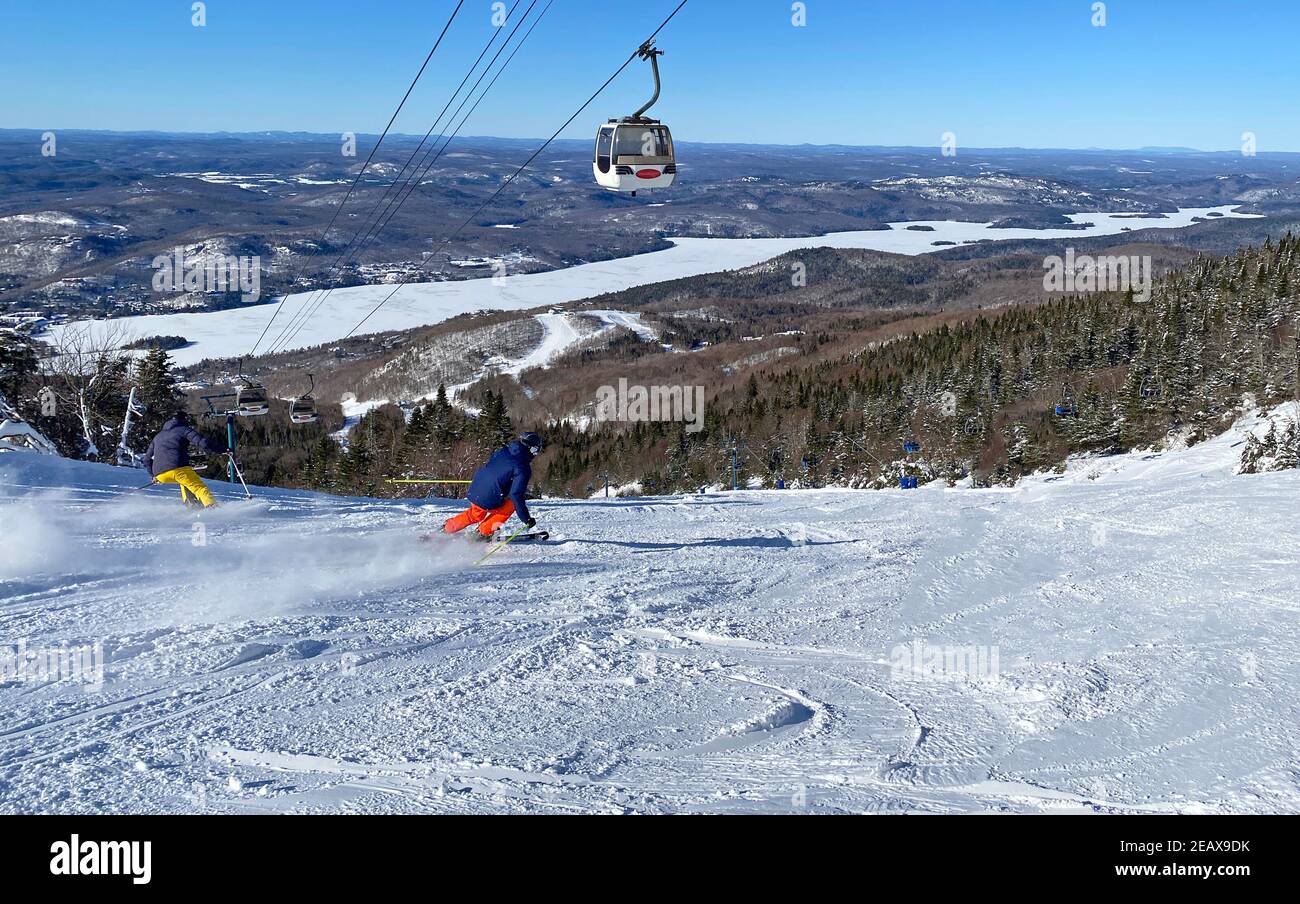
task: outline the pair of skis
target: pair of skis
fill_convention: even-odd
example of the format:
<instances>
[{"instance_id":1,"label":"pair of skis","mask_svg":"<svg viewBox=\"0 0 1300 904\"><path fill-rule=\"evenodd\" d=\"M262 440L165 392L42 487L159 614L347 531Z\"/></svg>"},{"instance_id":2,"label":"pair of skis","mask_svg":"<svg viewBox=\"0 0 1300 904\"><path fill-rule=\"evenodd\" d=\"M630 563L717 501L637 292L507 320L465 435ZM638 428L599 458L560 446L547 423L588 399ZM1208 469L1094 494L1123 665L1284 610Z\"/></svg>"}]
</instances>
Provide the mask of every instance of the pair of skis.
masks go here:
<instances>
[{"instance_id":1,"label":"pair of skis","mask_svg":"<svg viewBox=\"0 0 1300 904\"><path fill-rule=\"evenodd\" d=\"M549 531L538 531L528 532L526 527L503 540L496 542L488 552L473 564L476 566L481 565L507 545L514 543L541 542L549 540ZM425 542L433 542L444 534L423 534L420 539Z\"/></svg>"},{"instance_id":2,"label":"pair of skis","mask_svg":"<svg viewBox=\"0 0 1300 904\"><path fill-rule=\"evenodd\" d=\"M519 542L542 541L549 540L549 532L545 531L539 531L520 535L513 537L513 542Z\"/></svg>"},{"instance_id":3,"label":"pair of skis","mask_svg":"<svg viewBox=\"0 0 1300 904\"><path fill-rule=\"evenodd\" d=\"M539 531L528 533L529 527L522 527L519 531L502 541L498 543L474 564L478 566L483 564L492 556L506 546L513 542L530 542L543 541L549 539L549 533L545 531Z\"/></svg>"}]
</instances>

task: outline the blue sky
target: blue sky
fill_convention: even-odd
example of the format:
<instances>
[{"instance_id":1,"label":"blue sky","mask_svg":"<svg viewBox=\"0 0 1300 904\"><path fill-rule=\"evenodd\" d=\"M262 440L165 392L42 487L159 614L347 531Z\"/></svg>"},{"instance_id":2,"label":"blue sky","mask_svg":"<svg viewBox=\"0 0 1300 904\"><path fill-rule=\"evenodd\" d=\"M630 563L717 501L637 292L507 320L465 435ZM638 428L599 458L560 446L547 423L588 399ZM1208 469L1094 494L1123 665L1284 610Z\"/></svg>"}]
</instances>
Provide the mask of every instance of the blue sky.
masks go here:
<instances>
[{"instance_id":1,"label":"blue sky","mask_svg":"<svg viewBox=\"0 0 1300 904\"><path fill-rule=\"evenodd\" d=\"M1293 73L1300 4L1292 0L1109 0L1106 27L1092 27L1092 0L807 0L807 27L793 27L790 0L691 0L661 37L665 83L657 114L671 124L678 140L934 146L950 130L965 147L1133 147L1157 145L1237 150L1244 130L1257 134L1259 151L1300 150L1300 88ZM207 27L191 26L191 0L0 0L0 127L50 129L378 132L385 123L456 2L451 0L207 0ZM671 10L677 0L630 3L558 0L466 128L465 134L535 137L549 135ZM492 0L468 0L395 129L422 134L491 32ZM601 118L630 113L650 92L649 68L638 62L564 136L588 137Z\"/></svg>"}]
</instances>

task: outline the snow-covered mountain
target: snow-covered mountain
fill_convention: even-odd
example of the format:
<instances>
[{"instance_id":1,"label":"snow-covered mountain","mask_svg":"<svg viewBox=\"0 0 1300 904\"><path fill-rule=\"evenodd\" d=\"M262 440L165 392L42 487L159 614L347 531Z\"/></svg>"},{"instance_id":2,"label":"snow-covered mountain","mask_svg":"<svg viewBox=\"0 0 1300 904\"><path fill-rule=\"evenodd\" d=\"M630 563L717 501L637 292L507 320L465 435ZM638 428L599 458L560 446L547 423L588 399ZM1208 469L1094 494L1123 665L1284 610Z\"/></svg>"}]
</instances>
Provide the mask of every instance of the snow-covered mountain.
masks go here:
<instances>
[{"instance_id":1,"label":"snow-covered mountain","mask_svg":"<svg viewBox=\"0 0 1300 904\"><path fill-rule=\"evenodd\" d=\"M1066 471L1000 490L742 492L638 499L537 501L551 544L506 547L476 568L485 547L457 537L419 541L457 507L449 501L387 502L268 490L245 502L222 484L224 507L196 518L160 489L137 492L138 472L14 452L0 457L0 812L187 811L679 812L684 811L1300 811L1298 639L1300 471L1236 475L1246 421L1225 436L1186 450L1081 460ZM40 664L84 667L74 680L40 681Z\"/></svg>"}]
</instances>

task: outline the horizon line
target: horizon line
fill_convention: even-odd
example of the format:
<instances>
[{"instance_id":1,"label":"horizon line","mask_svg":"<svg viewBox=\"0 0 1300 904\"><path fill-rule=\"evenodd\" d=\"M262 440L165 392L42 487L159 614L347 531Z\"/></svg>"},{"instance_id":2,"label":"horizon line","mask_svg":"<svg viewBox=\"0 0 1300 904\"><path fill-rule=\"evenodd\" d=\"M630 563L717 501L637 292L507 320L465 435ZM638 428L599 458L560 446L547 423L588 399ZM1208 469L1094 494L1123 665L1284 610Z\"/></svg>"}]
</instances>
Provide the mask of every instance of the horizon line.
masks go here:
<instances>
[{"instance_id":1,"label":"horizon line","mask_svg":"<svg viewBox=\"0 0 1300 904\"><path fill-rule=\"evenodd\" d=\"M6 127L0 127L0 133L29 133L40 135L46 132L64 132L128 136L221 137L271 138L278 136L337 140L338 133L301 130L213 131L204 132L155 129L119 129ZM958 156L975 152L1008 152L1145 153L1172 155L1241 155L1240 149L1233 148L1214 150L1181 146L1150 145L1125 148L1093 147L971 146L964 149L958 144ZM738 140L718 141L684 140L676 136L676 144L727 147L835 149L858 150L936 152L940 146L871 144L751 142ZM534 143L545 140L539 137L518 137L487 135L458 136L463 141L478 140L511 141ZM1254 156L1300 156L1300 150L1257 151ZM387 137L419 140L422 136L410 133L390 132ZM572 142L591 143L589 138L557 138L554 142ZM377 137L379 133L355 132L356 137Z\"/></svg>"}]
</instances>

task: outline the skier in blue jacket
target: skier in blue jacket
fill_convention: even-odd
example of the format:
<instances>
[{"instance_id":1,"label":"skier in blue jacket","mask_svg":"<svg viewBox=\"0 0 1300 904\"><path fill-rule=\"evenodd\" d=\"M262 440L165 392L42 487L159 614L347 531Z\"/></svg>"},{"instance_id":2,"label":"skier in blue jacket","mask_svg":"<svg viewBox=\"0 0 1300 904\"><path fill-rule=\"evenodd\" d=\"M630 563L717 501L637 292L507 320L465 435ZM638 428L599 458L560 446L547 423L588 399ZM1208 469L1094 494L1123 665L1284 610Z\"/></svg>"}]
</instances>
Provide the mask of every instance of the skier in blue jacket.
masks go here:
<instances>
[{"instance_id":1,"label":"skier in blue jacket","mask_svg":"<svg viewBox=\"0 0 1300 904\"><path fill-rule=\"evenodd\" d=\"M220 454L226 451L224 445L218 446L199 434L192 426L187 412L179 410L165 423L163 428L154 438L144 455L144 464L157 483L171 483L180 485L182 501L188 505L191 495L206 508L215 504L214 496L191 466L188 446L192 444L209 454Z\"/></svg>"},{"instance_id":2,"label":"skier in blue jacket","mask_svg":"<svg viewBox=\"0 0 1300 904\"><path fill-rule=\"evenodd\" d=\"M536 433L526 432L518 439L493 454L487 463L476 472L466 495L471 506L464 512L447 520L444 526L446 533L455 533L477 523L479 535L487 539L515 513L527 528L535 527L536 522L528 510L526 495L532 474L531 461L544 449L544 442Z\"/></svg>"}]
</instances>

